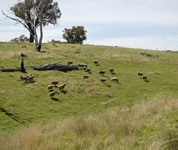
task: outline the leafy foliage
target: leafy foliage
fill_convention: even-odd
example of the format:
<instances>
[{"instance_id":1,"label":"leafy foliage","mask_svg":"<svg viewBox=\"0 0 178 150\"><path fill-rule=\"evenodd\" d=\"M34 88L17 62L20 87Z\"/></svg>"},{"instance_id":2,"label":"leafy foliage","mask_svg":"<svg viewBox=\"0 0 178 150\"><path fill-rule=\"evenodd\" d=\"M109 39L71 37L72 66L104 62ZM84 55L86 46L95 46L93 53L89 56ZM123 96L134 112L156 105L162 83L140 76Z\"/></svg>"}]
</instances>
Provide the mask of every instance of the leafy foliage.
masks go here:
<instances>
[{"instance_id":1,"label":"leafy foliage","mask_svg":"<svg viewBox=\"0 0 178 150\"><path fill-rule=\"evenodd\" d=\"M67 40L68 43L74 43L83 44L83 41L86 40L86 32L87 32L84 28L83 26L76 26L78 27L73 26L70 30L70 28L66 28L62 31L64 32L63 37L66 41Z\"/></svg>"},{"instance_id":2,"label":"leafy foliage","mask_svg":"<svg viewBox=\"0 0 178 150\"><path fill-rule=\"evenodd\" d=\"M53 0L37 0L35 4L32 0L25 0L24 2L20 2L16 4L12 7L10 9L14 14L14 15L20 19L21 19L22 22L28 26L29 26L30 22L35 21L35 27L39 26L39 24L42 20L43 24L43 25L54 24L55 24L57 23L57 19L61 17L61 13L59 7L58 8L58 3L56 2L53 3Z\"/></svg>"},{"instance_id":3,"label":"leafy foliage","mask_svg":"<svg viewBox=\"0 0 178 150\"><path fill-rule=\"evenodd\" d=\"M41 47L41 44L43 36L43 29L42 27L47 25L49 24L53 24L54 26L57 22L57 19L61 17L61 12L58 6L58 4L57 2L53 2L53 0L36 0L35 2L31 0L26 0L22 2L19 2L12 7L10 8L11 12L16 16L14 17L9 16L5 14L3 15L5 15L9 18L23 25L30 33L30 42L33 42L35 39L36 50L39 51L40 51ZM40 28L40 35L38 40L38 38L37 31L36 31L39 26Z\"/></svg>"}]
</instances>

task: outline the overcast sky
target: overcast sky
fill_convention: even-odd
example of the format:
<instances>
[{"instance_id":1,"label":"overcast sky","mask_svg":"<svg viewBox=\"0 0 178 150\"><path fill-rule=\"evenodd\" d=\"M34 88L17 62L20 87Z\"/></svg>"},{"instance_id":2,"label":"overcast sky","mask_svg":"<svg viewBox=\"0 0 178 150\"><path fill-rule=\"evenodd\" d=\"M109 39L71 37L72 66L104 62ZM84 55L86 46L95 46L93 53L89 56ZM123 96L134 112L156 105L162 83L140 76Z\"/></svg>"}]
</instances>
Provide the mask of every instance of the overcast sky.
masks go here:
<instances>
[{"instance_id":1,"label":"overcast sky","mask_svg":"<svg viewBox=\"0 0 178 150\"><path fill-rule=\"evenodd\" d=\"M87 31L87 39L85 43L90 44L107 45L138 48L143 48L165 50L169 49L174 50L178 50L178 0L57 0L62 13L62 17L58 20L58 24L54 26L50 25L50 26L44 28L44 41L51 41L51 39L62 40L62 30L65 28L71 28L72 26L83 25ZM6 18L0 13L0 41L8 41L13 38L17 37L23 34L28 35L28 31L20 25ZM10 13L9 8L19 1L17 0L0 0L0 9L9 14Z\"/></svg>"}]
</instances>

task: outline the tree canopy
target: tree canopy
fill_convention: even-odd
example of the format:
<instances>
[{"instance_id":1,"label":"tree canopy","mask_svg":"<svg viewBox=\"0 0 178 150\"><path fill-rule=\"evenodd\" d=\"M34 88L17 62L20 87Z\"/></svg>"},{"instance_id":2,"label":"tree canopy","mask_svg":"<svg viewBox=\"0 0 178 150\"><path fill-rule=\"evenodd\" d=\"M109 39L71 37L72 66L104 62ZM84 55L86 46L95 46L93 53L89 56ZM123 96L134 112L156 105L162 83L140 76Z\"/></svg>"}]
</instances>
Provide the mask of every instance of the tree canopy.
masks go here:
<instances>
[{"instance_id":1,"label":"tree canopy","mask_svg":"<svg viewBox=\"0 0 178 150\"><path fill-rule=\"evenodd\" d=\"M30 42L32 42L35 40L36 47L40 52L41 47L41 43L43 36L43 29L42 27L47 25L49 24L53 24L54 26L57 22L57 18L58 20L61 16L61 12L58 6L58 4L57 2L53 2L53 0L25 0L21 2L19 2L12 7L10 9L14 16L9 16L4 13L7 17L21 24L29 31L30 35ZM40 35L38 40L37 30L38 26L40 29Z\"/></svg>"},{"instance_id":2,"label":"tree canopy","mask_svg":"<svg viewBox=\"0 0 178 150\"><path fill-rule=\"evenodd\" d=\"M83 44L83 41L86 40L86 33L87 31L85 30L83 26L74 26L71 28L66 28L63 30L64 34L63 32L63 37L68 43L72 43Z\"/></svg>"}]
</instances>

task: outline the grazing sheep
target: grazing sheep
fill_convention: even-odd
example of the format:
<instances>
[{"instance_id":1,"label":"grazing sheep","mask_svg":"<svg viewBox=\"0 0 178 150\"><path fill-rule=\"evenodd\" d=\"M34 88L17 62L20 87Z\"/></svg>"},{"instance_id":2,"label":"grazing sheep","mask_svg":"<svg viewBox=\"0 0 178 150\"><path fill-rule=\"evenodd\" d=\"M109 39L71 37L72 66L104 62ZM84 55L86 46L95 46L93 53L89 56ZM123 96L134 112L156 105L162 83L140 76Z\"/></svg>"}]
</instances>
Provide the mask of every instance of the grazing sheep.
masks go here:
<instances>
[{"instance_id":1,"label":"grazing sheep","mask_svg":"<svg viewBox=\"0 0 178 150\"><path fill-rule=\"evenodd\" d=\"M91 73L91 69L87 68L85 71L89 73L90 75Z\"/></svg>"},{"instance_id":2,"label":"grazing sheep","mask_svg":"<svg viewBox=\"0 0 178 150\"><path fill-rule=\"evenodd\" d=\"M113 77L112 79L111 77L111 81L118 83L119 83L119 79L117 77Z\"/></svg>"},{"instance_id":3,"label":"grazing sheep","mask_svg":"<svg viewBox=\"0 0 178 150\"><path fill-rule=\"evenodd\" d=\"M92 70L88 68L87 67L86 72L90 72Z\"/></svg>"},{"instance_id":4,"label":"grazing sheep","mask_svg":"<svg viewBox=\"0 0 178 150\"><path fill-rule=\"evenodd\" d=\"M100 75L104 75L105 73L105 71L101 70L99 72Z\"/></svg>"},{"instance_id":5,"label":"grazing sheep","mask_svg":"<svg viewBox=\"0 0 178 150\"><path fill-rule=\"evenodd\" d=\"M57 92L53 90L49 92L49 95L52 99L55 95L56 93L57 95Z\"/></svg>"},{"instance_id":6,"label":"grazing sheep","mask_svg":"<svg viewBox=\"0 0 178 150\"><path fill-rule=\"evenodd\" d=\"M72 61L68 61L67 64L68 65L72 65L74 63Z\"/></svg>"},{"instance_id":7,"label":"grazing sheep","mask_svg":"<svg viewBox=\"0 0 178 150\"><path fill-rule=\"evenodd\" d=\"M87 64L80 63L79 62L78 67L85 68L83 67L87 68L88 67Z\"/></svg>"},{"instance_id":8,"label":"grazing sheep","mask_svg":"<svg viewBox=\"0 0 178 150\"><path fill-rule=\"evenodd\" d=\"M101 78L100 81L102 82L104 82L108 79L104 78Z\"/></svg>"},{"instance_id":9,"label":"grazing sheep","mask_svg":"<svg viewBox=\"0 0 178 150\"><path fill-rule=\"evenodd\" d=\"M59 90L61 90L61 91L65 88L66 84L66 83L63 84L58 86Z\"/></svg>"},{"instance_id":10,"label":"grazing sheep","mask_svg":"<svg viewBox=\"0 0 178 150\"><path fill-rule=\"evenodd\" d=\"M97 60L95 60L92 62L96 65L100 65L99 64Z\"/></svg>"},{"instance_id":11,"label":"grazing sheep","mask_svg":"<svg viewBox=\"0 0 178 150\"><path fill-rule=\"evenodd\" d=\"M28 77L28 81L31 82L35 81L34 80L34 76L31 74L30 74L26 77Z\"/></svg>"},{"instance_id":12,"label":"grazing sheep","mask_svg":"<svg viewBox=\"0 0 178 150\"><path fill-rule=\"evenodd\" d=\"M138 76L143 76L144 75L143 72L137 72Z\"/></svg>"},{"instance_id":13,"label":"grazing sheep","mask_svg":"<svg viewBox=\"0 0 178 150\"><path fill-rule=\"evenodd\" d=\"M88 79L90 77L88 75L84 75L83 78L84 79Z\"/></svg>"},{"instance_id":14,"label":"grazing sheep","mask_svg":"<svg viewBox=\"0 0 178 150\"><path fill-rule=\"evenodd\" d=\"M27 81L28 80L28 76L24 76L20 75L20 79L23 80Z\"/></svg>"},{"instance_id":15,"label":"grazing sheep","mask_svg":"<svg viewBox=\"0 0 178 150\"><path fill-rule=\"evenodd\" d=\"M50 92L53 88L55 86L53 85L48 85L47 87Z\"/></svg>"},{"instance_id":16,"label":"grazing sheep","mask_svg":"<svg viewBox=\"0 0 178 150\"><path fill-rule=\"evenodd\" d=\"M34 76L32 74L28 74L30 75L24 76L20 75L20 79L25 81L25 83L30 83L34 82Z\"/></svg>"},{"instance_id":17,"label":"grazing sheep","mask_svg":"<svg viewBox=\"0 0 178 150\"><path fill-rule=\"evenodd\" d=\"M113 68L109 68L110 73L114 72L114 69Z\"/></svg>"},{"instance_id":18,"label":"grazing sheep","mask_svg":"<svg viewBox=\"0 0 178 150\"><path fill-rule=\"evenodd\" d=\"M56 85L60 82L58 81L52 81L51 84L55 86Z\"/></svg>"},{"instance_id":19,"label":"grazing sheep","mask_svg":"<svg viewBox=\"0 0 178 150\"><path fill-rule=\"evenodd\" d=\"M82 69L86 71L87 69L87 67L82 67Z\"/></svg>"},{"instance_id":20,"label":"grazing sheep","mask_svg":"<svg viewBox=\"0 0 178 150\"><path fill-rule=\"evenodd\" d=\"M113 75L117 74L115 72L111 72L112 76Z\"/></svg>"},{"instance_id":21,"label":"grazing sheep","mask_svg":"<svg viewBox=\"0 0 178 150\"><path fill-rule=\"evenodd\" d=\"M143 75L145 76L142 76L143 81L144 80L147 80L147 76Z\"/></svg>"}]
</instances>

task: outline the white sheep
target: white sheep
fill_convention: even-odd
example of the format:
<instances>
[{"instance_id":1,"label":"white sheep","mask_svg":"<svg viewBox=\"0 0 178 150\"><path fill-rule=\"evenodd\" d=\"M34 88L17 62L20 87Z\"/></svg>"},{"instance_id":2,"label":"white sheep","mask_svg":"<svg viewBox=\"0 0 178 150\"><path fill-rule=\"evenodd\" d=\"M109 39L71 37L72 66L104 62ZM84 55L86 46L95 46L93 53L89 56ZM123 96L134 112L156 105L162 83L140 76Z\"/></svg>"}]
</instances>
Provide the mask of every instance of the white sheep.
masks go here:
<instances>
[{"instance_id":1,"label":"white sheep","mask_svg":"<svg viewBox=\"0 0 178 150\"><path fill-rule=\"evenodd\" d=\"M72 61L68 61L67 64L68 65L72 65L74 63Z\"/></svg>"},{"instance_id":2,"label":"white sheep","mask_svg":"<svg viewBox=\"0 0 178 150\"><path fill-rule=\"evenodd\" d=\"M34 76L31 74L30 73L27 77L29 82L33 82L34 80Z\"/></svg>"},{"instance_id":3,"label":"white sheep","mask_svg":"<svg viewBox=\"0 0 178 150\"><path fill-rule=\"evenodd\" d=\"M112 77L111 80L112 81L114 82L119 83L119 79L116 77Z\"/></svg>"},{"instance_id":4,"label":"white sheep","mask_svg":"<svg viewBox=\"0 0 178 150\"><path fill-rule=\"evenodd\" d=\"M88 75L84 75L83 78L84 79L88 79L90 77Z\"/></svg>"},{"instance_id":5,"label":"white sheep","mask_svg":"<svg viewBox=\"0 0 178 150\"><path fill-rule=\"evenodd\" d=\"M87 68L88 67L87 64L81 63L80 64L79 62L78 67L85 68L83 67Z\"/></svg>"},{"instance_id":6,"label":"white sheep","mask_svg":"<svg viewBox=\"0 0 178 150\"><path fill-rule=\"evenodd\" d=\"M114 72L114 69L113 68L109 68L110 73Z\"/></svg>"},{"instance_id":7,"label":"white sheep","mask_svg":"<svg viewBox=\"0 0 178 150\"><path fill-rule=\"evenodd\" d=\"M53 88L55 86L53 85L48 85L47 87L50 92Z\"/></svg>"},{"instance_id":8,"label":"white sheep","mask_svg":"<svg viewBox=\"0 0 178 150\"><path fill-rule=\"evenodd\" d=\"M104 75L105 73L105 71L101 70L99 72L100 75Z\"/></svg>"},{"instance_id":9,"label":"white sheep","mask_svg":"<svg viewBox=\"0 0 178 150\"><path fill-rule=\"evenodd\" d=\"M63 84L58 86L59 90L61 90L61 91L65 88L66 84L66 83Z\"/></svg>"},{"instance_id":10,"label":"white sheep","mask_svg":"<svg viewBox=\"0 0 178 150\"><path fill-rule=\"evenodd\" d=\"M52 81L51 83L52 85L56 85L60 82L58 81Z\"/></svg>"},{"instance_id":11,"label":"white sheep","mask_svg":"<svg viewBox=\"0 0 178 150\"><path fill-rule=\"evenodd\" d=\"M143 72L137 72L138 76L143 76L144 75Z\"/></svg>"},{"instance_id":12,"label":"white sheep","mask_svg":"<svg viewBox=\"0 0 178 150\"><path fill-rule=\"evenodd\" d=\"M52 99L55 95L56 93L57 95L57 92L53 90L49 92L49 95Z\"/></svg>"},{"instance_id":13,"label":"white sheep","mask_svg":"<svg viewBox=\"0 0 178 150\"><path fill-rule=\"evenodd\" d=\"M92 62L96 65L100 65L99 64L97 60L95 60Z\"/></svg>"},{"instance_id":14,"label":"white sheep","mask_svg":"<svg viewBox=\"0 0 178 150\"><path fill-rule=\"evenodd\" d=\"M21 75L19 76L21 80L23 80L27 81L28 80L28 76L23 76Z\"/></svg>"},{"instance_id":15,"label":"white sheep","mask_svg":"<svg viewBox=\"0 0 178 150\"><path fill-rule=\"evenodd\" d=\"M143 74L142 79L146 81L147 80L147 76L145 74L144 76Z\"/></svg>"},{"instance_id":16,"label":"white sheep","mask_svg":"<svg viewBox=\"0 0 178 150\"><path fill-rule=\"evenodd\" d=\"M102 82L104 82L108 79L104 78L101 78L100 81Z\"/></svg>"}]
</instances>

